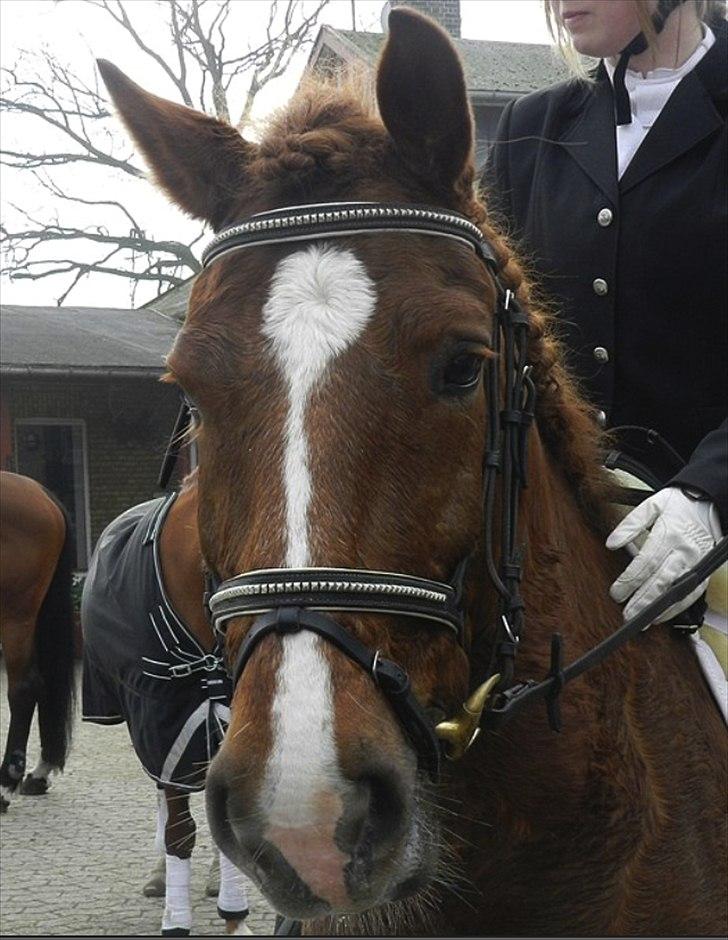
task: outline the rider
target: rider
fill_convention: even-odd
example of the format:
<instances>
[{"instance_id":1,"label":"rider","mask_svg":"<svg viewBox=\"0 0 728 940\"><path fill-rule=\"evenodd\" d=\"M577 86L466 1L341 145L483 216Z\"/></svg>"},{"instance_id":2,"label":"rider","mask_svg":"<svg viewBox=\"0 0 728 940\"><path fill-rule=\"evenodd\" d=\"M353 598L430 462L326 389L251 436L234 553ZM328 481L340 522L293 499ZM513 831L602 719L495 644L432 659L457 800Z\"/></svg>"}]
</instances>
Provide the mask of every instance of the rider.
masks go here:
<instances>
[{"instance_id":1,"label":"rider","mask_svg":"<svg viewBox=\"0 0 728 940\"><path fill-rule=\"evenodd\" d=\"M625 603L625 619L639 612L711 549L728 525L728 437L726 380L728 265L726 158L727 38L724 0L545 0L549 27L575 73L571 80L512 102L504 110L483 180L489 206L523 250L536 275L557 306L571 366L606 427L633 425L656 429L688 463L659 490L630 513L608 537L607 547L618 550L651 529L640 551L610 589L614 600ZM704 589L704 585L660 616L664 622L688 607ZM601 59L593 73L587 75L574 52Z\"/></svg>"}]
</instances>

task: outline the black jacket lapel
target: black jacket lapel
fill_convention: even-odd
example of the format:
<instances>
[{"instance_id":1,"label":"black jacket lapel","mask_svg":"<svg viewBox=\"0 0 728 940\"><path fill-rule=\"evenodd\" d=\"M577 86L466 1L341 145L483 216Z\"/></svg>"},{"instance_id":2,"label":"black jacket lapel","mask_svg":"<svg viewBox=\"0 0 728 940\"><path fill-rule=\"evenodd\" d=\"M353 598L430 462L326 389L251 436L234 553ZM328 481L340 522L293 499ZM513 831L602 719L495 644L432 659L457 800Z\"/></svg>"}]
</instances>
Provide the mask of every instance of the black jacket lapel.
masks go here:
<instances>
[{"instance_id":1,"label":"black jacket lapel","mask_svg":"<svg viewBox=\"0 0 728 940\"><path fill-rule=\"evenodd\" d=\"M602 77L601 72L594 86L590 89L577 118L560 134L559 141L565 152L569 154L611 200L613 204L617 204L618 198L613 96L608 78Z\"/></svg>"},{"instance_id":2,"label":"black jacket lapel","mask_svg":"<svg viewBox=\"0 0 728 940\"><path fill-rule=\"evenodd\" d=\"M721 127L724 122L715 104L726 95L726 67L727 45L725 29L717 32L715 43L697 66L682 79L666 104L627 168L620 182L619 189L624 193L653 173L674 160Z\"/></svg>"},{"instance_id":3,"label":"black jacket lapel","mask_svg":"<svg viewBox=\"0 0 728 940\"><path fill-rule=\"evenodd\" d=\"M631 161L620 182L620 191L624 193L658 170L692 148L703 139L721 127L722 121L704 87L693 71L684 77L673 93Z\"/></svg>"}]
</instances>

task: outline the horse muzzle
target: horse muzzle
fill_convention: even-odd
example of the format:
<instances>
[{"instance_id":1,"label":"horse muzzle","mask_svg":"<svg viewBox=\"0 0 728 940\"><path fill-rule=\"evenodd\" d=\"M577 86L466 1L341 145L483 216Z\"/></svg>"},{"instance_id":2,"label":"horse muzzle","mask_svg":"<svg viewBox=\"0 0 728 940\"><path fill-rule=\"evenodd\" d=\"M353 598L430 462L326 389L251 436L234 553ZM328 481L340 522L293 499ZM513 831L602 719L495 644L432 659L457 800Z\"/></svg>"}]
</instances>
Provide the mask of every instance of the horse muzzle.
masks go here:
<instances>
[{"instance_id":1,"label":"horse muzzle","mask_svg":"<svg viewBox=\"0 0 728 940\"><path fill-rule=\"evenodd\" d=\"M215 842L254 882L278 911L295 919L313 919L335 914L356 914L406 893L405 883L422 883L428 876L421 870L431 865L422 834L432 828L419 823L413 793L414 760L409 769L390 764L373 753L359 765L357 778L317 787L308 782L304 814L297 806L287 810L288 799L270 812L271 795L267 780L254 791L242 789L236 783L240 776L236 762L227 759L223 749L210 766L206 787L207 815Z\"/></svg>"}]
</instances>

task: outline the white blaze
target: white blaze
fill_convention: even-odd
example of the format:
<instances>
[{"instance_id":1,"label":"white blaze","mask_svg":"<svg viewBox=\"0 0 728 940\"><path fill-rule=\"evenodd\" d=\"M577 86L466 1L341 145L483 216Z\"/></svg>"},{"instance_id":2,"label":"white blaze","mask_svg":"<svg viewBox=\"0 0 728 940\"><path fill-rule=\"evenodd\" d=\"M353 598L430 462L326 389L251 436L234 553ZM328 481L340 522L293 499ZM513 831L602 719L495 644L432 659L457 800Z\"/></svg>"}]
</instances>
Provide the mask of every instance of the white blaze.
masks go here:
<instances>
[{"instance_id":1,"label":"white blaze","mask_svg":"<svg viewBox=\"0 0 728 940\"><path fill-rule=\"evenodd\" d=\"M287 387L289 408L285 427L283 477L286 506L286 567L310 567L308 516L315 483L311 478L305 424L307 407L314 388L324 380L329 364L359 338L373 313L376 301L374 285L361 262L349 251L329 245L314 244L283 259L275 272L263 314L262 333L268 338ZM290 830L318 822L322 792L330 790L337 776L336 752L332 729L333 707L328 663L321 651L321 638L304 630L283 640L283 656L273 707L274 743L267 769L263 798L271 826Z\"/></svg>"},{"instance_id":2,"label":"white blaze","mask_svg":"<svg viewBox=\"0 0 728 940\"><path fill-rule=\"evenodd\" d=\"M325 245L312 245L304 251L297 252L281 261L272 279L269 297L264 307L262 332L271 342L278 363L288 388L289 408L285 431L284 470L287 528L287 551L285 563L286 567L302 567L310 564L307 521L312 485L309 472L309 451L305 433L305 411L312 389L323 377L330 362L354 343L363 331L373 311L375 303L374 286L363 265L351 252Z\"/></svg>"}]
</instances>

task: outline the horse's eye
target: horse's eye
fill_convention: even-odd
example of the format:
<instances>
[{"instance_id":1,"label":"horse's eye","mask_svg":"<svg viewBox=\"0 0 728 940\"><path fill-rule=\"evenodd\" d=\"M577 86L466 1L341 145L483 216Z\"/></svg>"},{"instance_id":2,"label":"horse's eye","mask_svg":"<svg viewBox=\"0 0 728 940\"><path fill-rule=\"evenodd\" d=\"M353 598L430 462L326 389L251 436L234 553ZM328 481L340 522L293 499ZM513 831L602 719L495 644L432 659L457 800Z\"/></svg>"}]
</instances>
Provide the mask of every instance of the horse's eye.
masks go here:
<instances>
[{"instance_id":1,"label":"horse's eye","mask_svg":"<svg viewBox=\"0 0 728 940\"><path fill-rule=\"evenodd\" d=\"M457 394L459 392L470 390L478 384L482 369L482 357L474 353L461 352L448 362L444 370L442 378L443 391Z\"/></svg>"}]
</instances>

